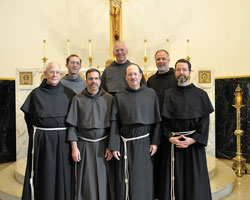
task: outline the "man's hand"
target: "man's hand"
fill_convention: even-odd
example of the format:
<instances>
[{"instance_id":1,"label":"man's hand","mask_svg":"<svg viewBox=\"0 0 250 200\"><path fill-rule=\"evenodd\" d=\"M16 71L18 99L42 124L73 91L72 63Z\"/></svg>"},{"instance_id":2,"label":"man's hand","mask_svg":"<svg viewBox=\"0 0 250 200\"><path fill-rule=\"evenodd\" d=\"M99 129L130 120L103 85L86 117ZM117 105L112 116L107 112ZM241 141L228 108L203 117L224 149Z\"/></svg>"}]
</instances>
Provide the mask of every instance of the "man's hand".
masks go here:
<instances>
[{"instance_id":1,"label":"man's hand","mask_svg":"<svg viewBox=\"0 0 250 200\"><path fill-rule=\"evenodd\" d=\"M109 149L106 149L105 157L107 161L111 160L113 156L113 155Z\"/></svg>"},{"instance_id":2,"label":"man's hand","mask_svg":"<svg viewBox=\"0 0 250 200\"><path fill-rule=\"evenodd\" d=\"M78 150L77 142L76 141L72 141L71 143L72 153L72 157L75 163L76 162L80 162L81 158L79 148Z\"/></svg>"},{"instance_id":3,"label":"man's hand","mask_svg":"<svg viewBox=\"0 0 250 200\"><path fill-rule=\"evenodd\" d=\"M183 136L184 141L185 141L187 146L189 146L195 143L197 141L194 139L189 137Z\"/></svg>"},{"instance_id":4,"label":"man's hand","mask_svg":"<svg viewBox=\"0 0 250 200\"><path fill-rule=\"evenodd\" d=\"M153 156L156 152L158 147L156 146L158 145L150 145L150 155Z\"/></svg>"},{"instance_id":5,"label":"man's hand","mask_svg":"<svg viewBox=\"0 0 250 200\"><path fill-rule=\"evenodd\" d=\"M81 158L79 149L77 147L73 149L72 150L72 157L75 162L80 162Z\"/></svg>"},{"instance_id":6,"label":"man's hand","mask_svg":"<svg viewBox=\"0 0 250 200\"><path fill-rule=\"evenodd\" d=\"M113 151L112 153L114 157L118 160L120 160L119 156L120 158L120 152L118 151Z\"/></svg>"},{"instance_id":7,"label":"man's hand","mask_svg":"<svg viewBox=\"0 0 250 200\"><path fill-rule=\"evenodd\" d=\"M169 138L169 141L174 144L175 144L177 148L189 148L187 147L194 143L197 141L189 137L187 137L183 135L180 136L174 137Z\"/></svg>"}]
</instances>

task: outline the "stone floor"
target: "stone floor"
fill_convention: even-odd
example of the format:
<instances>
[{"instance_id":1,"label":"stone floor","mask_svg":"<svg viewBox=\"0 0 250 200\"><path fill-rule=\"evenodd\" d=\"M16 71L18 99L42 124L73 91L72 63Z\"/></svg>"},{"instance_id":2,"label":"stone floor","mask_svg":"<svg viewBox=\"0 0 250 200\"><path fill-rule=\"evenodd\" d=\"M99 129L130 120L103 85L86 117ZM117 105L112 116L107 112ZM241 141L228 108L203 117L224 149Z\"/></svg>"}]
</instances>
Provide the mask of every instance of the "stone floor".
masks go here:
<instances>
[{"instance_id":1,"label":"stone floor","mask_svg":"<svg viewBox=\"0 0 250 200\"><path fill-rule=\"evenodd\" d=\"M211 158L208 158L209 163L210 163L208 167L214 169L212 168L216 168L216 170L210 170L211 172L210 177L213 177L211 181L211 187L213 191L215 190L216 192L216 188L221 187L221 182L224 182L222 181L218 181L218 177L216 176L220 175L219 179L223 180L227 180L231 181L232 177L232 173L233 175L233 180L234 178L234 172L231 170L232 162L231 160L217 159L210 161ZM226 197L222 198L217 198L219 197L213 194L213 199L234 200L243 200L250 199L250 174L246 174L248 175L243 175L243 177L236 177L235 175L235 184L232 193ZM16 171L16 175L24 173L23 164L22 162L19 163L19 167L15 166L15 163L10 162L12 163L6 163L0 164L0 175L1 173L0 182L0 189L7 184L5 183L1 183L2 176L3 176L1 172L9 171L4 169L11 168L14 164L14 170ZM10 182L10 188L8 185L8 189L11 191L15 190L20 195L20 191L19 191L21 187L17 188L15 188L15 183ZM9 179L11 179L7 177L13 176L13 174L9 174L9 175L6 173L3 175ZM8 199L15 200L21 198L4 198L3 196L3 200ZM231 175L231 179L230 177L226 171L229 171ZM247 164L247 166L250 170L250 164ZM14 179L12 180L16 182ZM18 177L15 178L18 179Z\"/></svg>"},{"instance_id":2,"label":"stone floor","mask_svg":"<svg viewBox=\"0 0 250 200\"><path fill-rule=\"evenodd\" d=\"M228 196L222 199L225 200L246 200L250 199L250 174L246 174L241 177L236 177L236 180L234 189L232 193ZM232 160L228 160L220 159L223 163L231 167L233 163L233 161ZM249 169L250 169L250 165L248 162L247 167Z\"/></svg>"}]
</instances>

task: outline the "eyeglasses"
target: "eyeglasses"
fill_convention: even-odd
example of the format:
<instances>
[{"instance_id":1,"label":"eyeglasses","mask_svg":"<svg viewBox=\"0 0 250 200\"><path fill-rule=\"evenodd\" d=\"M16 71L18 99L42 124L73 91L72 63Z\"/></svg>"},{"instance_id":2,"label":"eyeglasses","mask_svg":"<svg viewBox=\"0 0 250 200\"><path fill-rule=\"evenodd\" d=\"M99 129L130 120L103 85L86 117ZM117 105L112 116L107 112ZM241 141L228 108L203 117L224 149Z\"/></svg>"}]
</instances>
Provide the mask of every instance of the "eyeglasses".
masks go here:
<instances>
[{"instance_id":1,"label":"eyeglasses","mask_svg":"<svg viewBox=\"0 0 250 200\"><path fill-rule=\"evenodd\" d=\"M190 70L186 68L176 68L175 71L179 72L183 71L181 72L186 72Z\"/></svg>"},{"instance_id":2,"label":"eyeglasses","mask_svg":"<svg viewBox=\"0 0 250 200\"><path fill-rule=\"evenodd\" d=\"M71 61L70 63L69 61L69 64L73 65L77 64L75 65L79 66L82 64L79 62Z\"/></svg>"},{"instance_id":3,"label":"eyeglasses","mask_svg":"<svg viewBox=\"0 0 250 200\"><path fill-rule=\"evenodd\" d=\"M90 77L86 79L89 80L91 81L94 80L99 80L99 77Z\"/></svg>"}]
</instances>

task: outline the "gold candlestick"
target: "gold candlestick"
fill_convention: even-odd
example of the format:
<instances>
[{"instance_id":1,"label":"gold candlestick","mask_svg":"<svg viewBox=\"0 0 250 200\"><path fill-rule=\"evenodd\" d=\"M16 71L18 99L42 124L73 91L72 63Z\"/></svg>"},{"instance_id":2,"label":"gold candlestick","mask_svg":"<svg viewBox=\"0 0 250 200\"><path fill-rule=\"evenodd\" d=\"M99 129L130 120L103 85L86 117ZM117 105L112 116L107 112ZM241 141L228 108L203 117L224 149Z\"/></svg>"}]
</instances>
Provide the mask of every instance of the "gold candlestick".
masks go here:
<instances>
[{"instance_id":1,"label":"gold candlestick","mask_svg":"<svg viewBox=\"0 0 250 200\"><path fill-rule=\"evenodd\" d=\"M166 39L166 51L169 52L169 39Z\"/></svg>"},{"instance_id":2,"label":"gold candlestick","mask_svg":"<svg viewBox=\"0 0 250 200\"><path fill-rule=\"evenodd\" d=\"M250 171L246 166L246 160L247 159L243 158L241 150L241 135L242 137L244 132L245 131L241 130L240 116L240 109L246 105L243 105L242 102L242 90L239 84L238 85L234 93L235 97L235 105L231 105L236 108L236 129L234 133L236 135L237 139L237 148L236 157L233 158L234 164L233 162L232 168L235 172L238 177L242 177L245 173L246 174L250 173Z\"/></svg>"},{"instance_id":3,"label":"gold candlestick","mask_svg":"<svg viewBox=\"0 0 250 200\"><path fill-rule=\"evenodd\" d=\"M148 57L146 56L144 56L143 60L144 58L144 69L143 73L144 73L145 80L147 80L147 65Z\"/></svg>"},{"instance_id":4,"label":"gold candlestick","mask_svg":"<svg viewBox=\"0 0 250 200\"><path fill-rule=\"evenodd\" d=\"M67 39L67 57L71 56L70 55L70 41L71 40Z\"/></svg>"},{"instance_id":5,"label":"gold candlestick","mask_svg":"<svg viewBox=\"0 0 250 200\"><path fill-rule=\"evenodd\" d=\"M189 61L190 61L191 57L189 57L189 44L190 40L188 38L187 40L187 56L186 60Z\"/></svg>"},{"instance_id":6,"label":"gold candlestick","mask_svg":"<svg viewBox=\"0 0 250 200\"><path fill-rule=\"evenodd\" d=\"M89 53L89 57L93 56L92 55L92 48L91 39L88 40Z\"/></svg>"},{"instance_id":7,"label":"gold candlestick","mask_svg":"<svg viewBox=\"0 0 250 200\"><path fill-rule=\"evenodd\" d=\"M45 71L47 62L48 59L46 57L46 40L43 40L43 51L44 57L42 58L43 62L43 68Z\"/></svg>"},{"instance_id":8,"label":"gold candlestick","mask_svg":"<svg viewBox=\"0 0 250 200\"><path fill-rule=\"evenodd\" d=\"M89 68L93 67L92 66L92 64L93 58L91 57L88 58L89 64Z\"/></svg>"}]
</instances>

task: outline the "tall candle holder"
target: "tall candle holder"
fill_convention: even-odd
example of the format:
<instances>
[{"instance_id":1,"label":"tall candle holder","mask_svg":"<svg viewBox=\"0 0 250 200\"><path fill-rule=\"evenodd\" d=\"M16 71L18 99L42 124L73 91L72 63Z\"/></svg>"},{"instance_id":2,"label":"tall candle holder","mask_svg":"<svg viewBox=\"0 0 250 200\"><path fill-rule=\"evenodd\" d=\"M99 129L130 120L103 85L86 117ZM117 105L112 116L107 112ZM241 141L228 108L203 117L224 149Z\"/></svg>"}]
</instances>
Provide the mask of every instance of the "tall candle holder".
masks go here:
<instances>
[{"instance_id":1,"label":"tall candle holder","mask_svg":"<svg viewBox=\"0 0 250 200\"><path fill-rule=\"evenodd\" d=\"M71 56L70 55L70 41L71 40L67 39L67 57Z\"/></svg>"},{"instance_id":2,"label":"tall candle holder","mask_svg":"<svg viewBox=\"0 0 250 200\"><path fill-rule=\"evenodd\" d=\"M91 55L88 59L89 63L89 68L93 67L92 66L93 57L92 59Z\"/></svg>"},{"instance_id":3,"label":"tall candle holder","mask_svg":"<svg viewBox=\"0 0 250 200\"><path fill-rule=\"evenodd\" d=\"M166 39L166 51L169 52L169 39Z\"/></svg>"},{"instance_id":4,"label":"tall candle holder","mask_svg":"<svg viewBox=\"0 0 250 200\"><path fill-rule=\"evenodd\" d=\"M190 41L191 40L187 39L187 56L186 60L189 61L190 61L191 57L189 55L189 45Z\"/></svg>"},{"instance_id":5,"label":"tall candle holder","mask_svg":"<svg viewBox=\"0 0 250 200\"><path fill-rule=\"evenodd\" d=\"M242 90L239 84L238 85L234 93L235 97L235 104L233 105L232 106L236 108L236 129L234 133L236 135L237 139L237 148L236 157L233 158L234 164L233 162L232 168L235 172L238 177L242 177L245 173L246 174L250 173L250 171L247 167L246 164L246 160L247 159L243 158L241 150L241 135L242 137L244 132L245 131L241 130L240 116L240 109L246 105L243 105L242 102Z\"/></svg>"},{"instance_id":6,"label":"tall candle holder","mask_svg":"<svg viewBox=\"0 0 250 200\"><path fill-rule=\"evenodd\" d=\"M43 40L43 52L44 50L43 54L44 52L44 57L42 58L43 62L43 68L45 71L48 58L47 60L46 56L46 40Z\"/></svg>"},{"instance_id":7,"label":"tall candle holder","mask_svg":"<svg viewBox=\"0 0 250 200\"><path fill-rule=\"evenodd\" d=\"M89 68L93 67L92 66L92 60L93 62L92 53L92 43L91 39L88 40L89 54L89 59L88 57L89 64Z\"/></svg>"},{"instance_id":8,"label":"tall candle holder","mask_svg":"<svg viewBox=\"0 0 250 200\"><path fill-rule=\"evenodd\" d=\"M144 56L143 60L144 58L144 76L147 81L147 65L148 57L146 56Z\"/></svg>"},{"instance_id":9,"label":"tall candle holder","mask_svg":"<svg viewBox=\"0 0 250 200\"><path fill-rule=\"evenodd\" d=\"M43 62L43 66L45 67L44 70L46 68L47 60L49 60L45 57L42 58Z\"/></svg>"}]
</instances>

